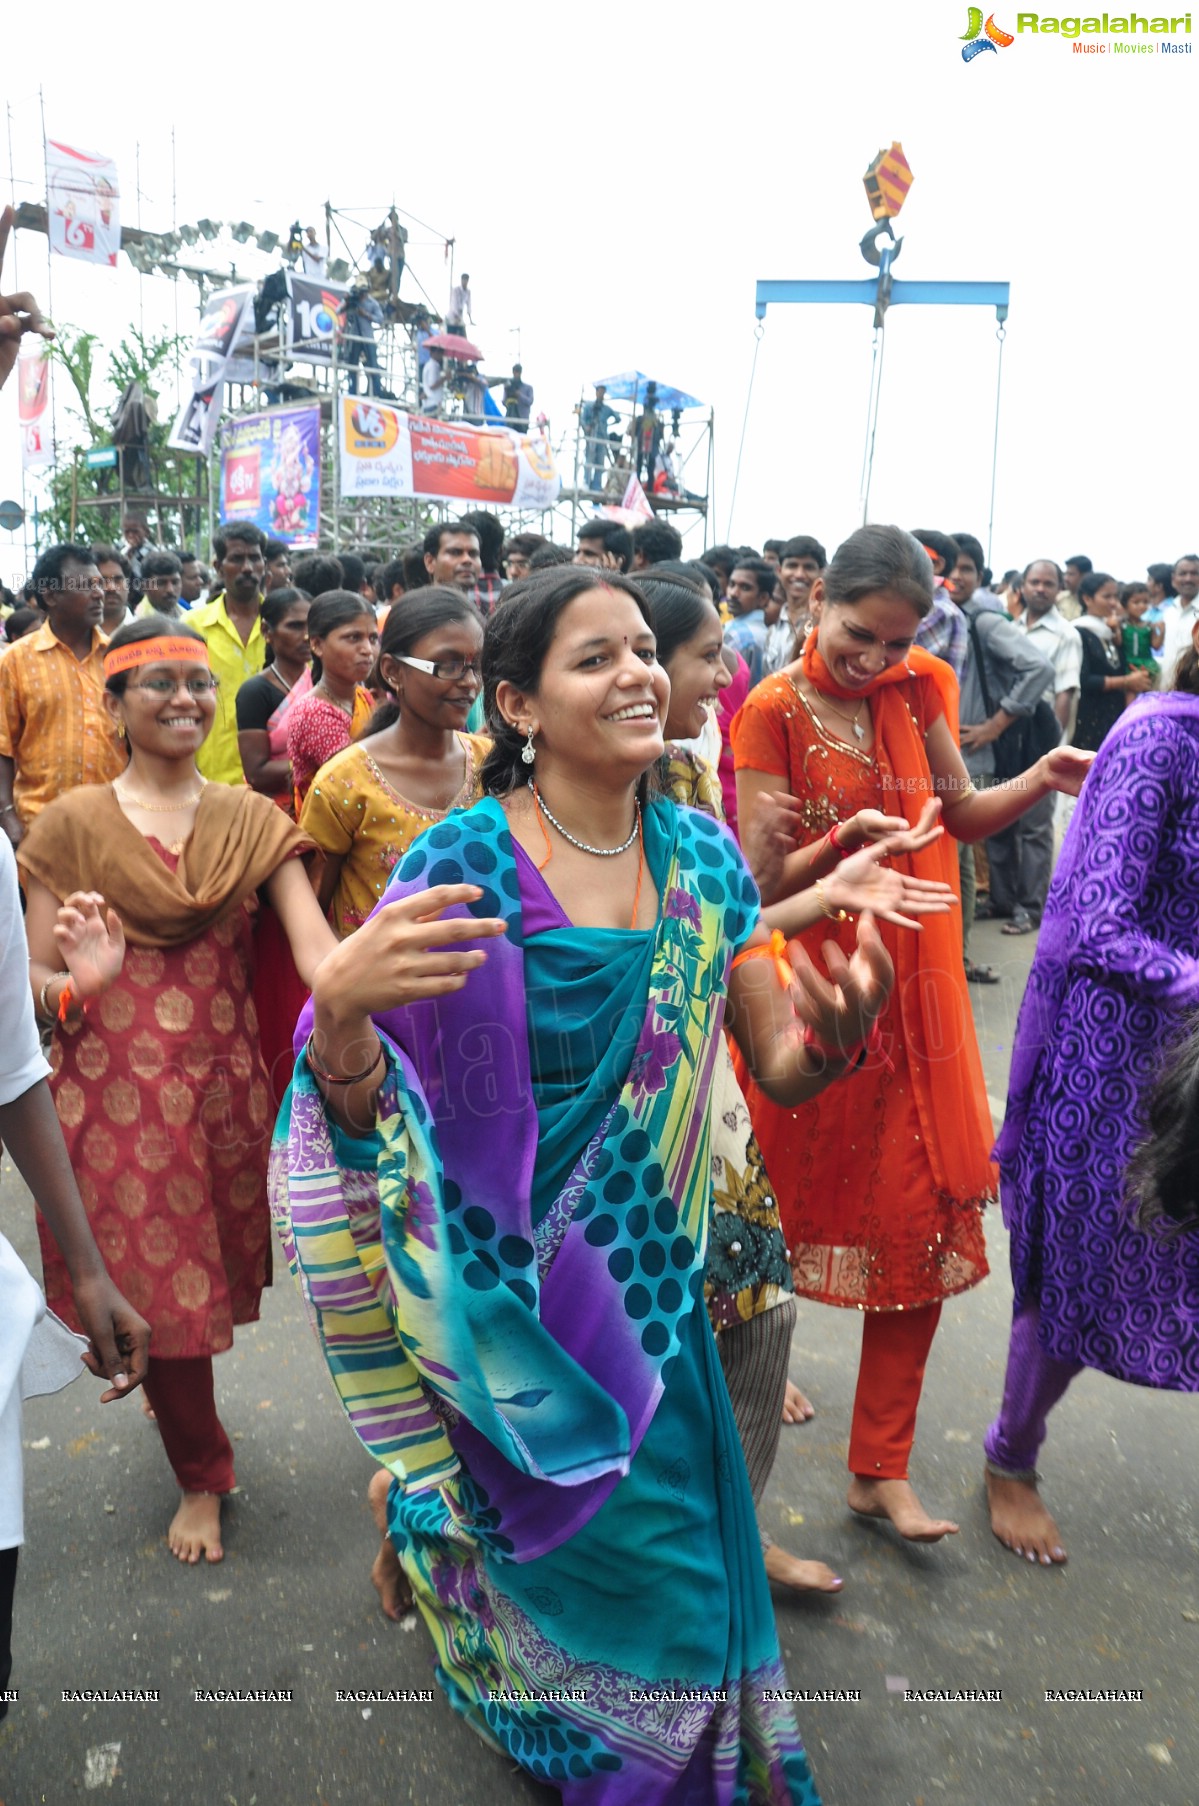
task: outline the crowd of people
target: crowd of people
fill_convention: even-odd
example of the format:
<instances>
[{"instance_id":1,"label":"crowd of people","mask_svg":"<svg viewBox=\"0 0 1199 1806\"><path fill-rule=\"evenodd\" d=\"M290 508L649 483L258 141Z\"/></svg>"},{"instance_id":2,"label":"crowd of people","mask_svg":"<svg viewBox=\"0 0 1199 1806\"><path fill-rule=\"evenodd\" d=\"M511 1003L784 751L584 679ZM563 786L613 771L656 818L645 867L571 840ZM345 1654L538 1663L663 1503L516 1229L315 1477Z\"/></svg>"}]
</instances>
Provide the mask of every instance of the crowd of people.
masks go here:
<instances>
[{"instance_id":1,"label":"crowd of people","mask_svg":"<svg viewBox=\"0 0 1199 1806\"><path fill-rule=\"evenodd\" d=\"M182 1563L222 1560L222 1502L236 1483L212 1362L260 1312L273 1223L320 1335L336 1395L377 1468L368 1496L381 1537L371 1574L389 1617L419 1607L449 1702L487 1741L570 1801L818 1801L789 1705L769 1585L833 1595L845 1584L811 1551L779 1550L755 1519L784 1424L813 1410L787 1373L800 1302L857 1310L864 1334L848 1446L848 1507L921 1544L956 1534L909 1475L921 1390L943 1303L986 1279L985 1208L999 1196L1012 1236L1013 1321L1005 1388L982 1454L995 1536L1038 1566L1066 1560L1035 1472L1050 1410L1084 1366L1148 1388L1199 1390L1199 801L1199 560L1188 555L1125 584L1083 560L1034 559L996 582L973 535L867 525L832 553L806 533L686 558L674 527L591 519L567 548L481 512L438 524L394 556L290 552L247 524L219 528L211 571L128 522L124 547L58 544L43 551L8 617L0 674L0 911L4 916L0 1130L36 1195L47 1301L0 1243L0 1691L20 1538L19 1373L30 1337L64 1336L118 1397L142 1386L180 1495L166 1538ZM1039 940L1017 1030L1007 1117L995 1150L968 989L996 976L969 958L969 926L985 910ZM0 354L40 324L29 297L0 298Z\"/></svg>"}]
</instances>

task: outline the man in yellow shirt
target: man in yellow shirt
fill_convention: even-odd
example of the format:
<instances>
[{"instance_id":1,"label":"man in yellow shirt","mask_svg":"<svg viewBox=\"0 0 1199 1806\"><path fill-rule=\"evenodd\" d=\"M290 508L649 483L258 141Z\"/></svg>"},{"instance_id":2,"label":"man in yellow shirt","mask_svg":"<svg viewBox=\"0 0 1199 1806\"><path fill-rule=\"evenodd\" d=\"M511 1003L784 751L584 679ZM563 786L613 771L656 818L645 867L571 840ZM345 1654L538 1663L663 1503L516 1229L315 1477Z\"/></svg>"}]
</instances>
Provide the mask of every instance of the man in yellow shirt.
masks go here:
<instances>
[{"instance_id":1,"label":"man in yellow shirt","mask_svg":"<svg viewBox=\"0 0 1199 1806\"><path fill-rule=\"evenodd\" d=\"M112 782L127 762L103 702L103 656L108 642L101 630L105 585L89 549L68 542L48 549L37 561L32 578L34 592L47 617L45 624L21 638L0 663L0 824L15 848L35 815L58 795L85 784Z\"/></svg>"},{"instance_id":2,"label":"man in yellow shirt","mask_svg":"<svg viewBox=\"0 0 1199 1806\"><path fill-rule=\"evenodd\" d=\"M224 592L212 602L196 606L186 615L187 623L202 635L208 646L212 670L218 679L216 715L211 732L197 755L197 766L208 780L239 784L244 781L238 745L235 706L239 685L264 670L266 646L259 620L265 575L264 536L254 523L231 523L220 528L214 538L214 552Z\"/></svg>"}]
</instances>

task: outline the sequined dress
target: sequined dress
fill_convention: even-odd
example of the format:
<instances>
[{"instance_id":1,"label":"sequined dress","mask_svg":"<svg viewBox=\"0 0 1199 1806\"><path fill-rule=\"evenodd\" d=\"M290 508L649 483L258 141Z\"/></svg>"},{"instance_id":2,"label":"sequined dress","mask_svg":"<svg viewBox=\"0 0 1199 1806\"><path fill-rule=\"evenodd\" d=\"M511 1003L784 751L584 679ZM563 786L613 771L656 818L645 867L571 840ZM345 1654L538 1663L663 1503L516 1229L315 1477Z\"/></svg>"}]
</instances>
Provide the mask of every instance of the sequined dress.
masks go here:
<instances>
[{"instance_id":1,"label":"sequined dress","mask_svg":"<svg viewBox=\"0 0 1199 1806\"><path fill-rule=\"evenodd\" d=\"M980 1282L988 1273L982 1224L983 1197L952 1197L937 1188L910 1071L908 1012L899 986L879 1022L889 1066L875 1059L851 1079L831 1086L816 1099L789 1112L774 1104L752 1083L739 1052L733 1056L769 1174L778 1194L797 1293L826 1303L865 1310L910 1309L939 1302ZM759 685L740 714L735 735L737 766L775 772L800 803L808 842L861 809L912 814L896 791L897 777L881 766L877 746L868 754L827 733L790 678L780 673ZM854 948L855 924L822 922L799 938L819 966L821 944L833 938L848 956ZM927 680L915 679L909 703L922 723L937 711ZM880 922L879 931L893 959L900 930Z\"/></svg>"},{"instance_id":2,"label":"sequined dress","mask_svg":"<svg viewBox=\"0 0 1199 1806\"><path fill-rule=\"evenodd\" d=\"M128 947L122 974L75 1028L56 1028L50 1050L51 1088L69 1156L96 1240L115 1284L152 1326L154 1357L175 1359L216 1354L232 1345L234 1325L257 1320L262 1290L270 1279L270 1223L266 1197L266 1169L272 1118L252 996L252 900L180 948ZM45 1288L51 1308L78 1328L68 1273L55 1244L39 1217ZM148 845L173 871L179 860L151 839Z\"/></svg>"}]
</instances>

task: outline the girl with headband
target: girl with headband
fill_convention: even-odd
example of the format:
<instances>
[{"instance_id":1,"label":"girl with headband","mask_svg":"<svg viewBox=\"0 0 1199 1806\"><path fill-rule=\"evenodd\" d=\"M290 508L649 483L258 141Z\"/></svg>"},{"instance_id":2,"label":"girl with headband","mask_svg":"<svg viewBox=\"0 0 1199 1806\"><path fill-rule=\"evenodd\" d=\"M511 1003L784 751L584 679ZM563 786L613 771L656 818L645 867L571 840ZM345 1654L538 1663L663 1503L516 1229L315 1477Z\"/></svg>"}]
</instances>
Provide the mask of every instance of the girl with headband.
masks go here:
<instances>
[{"instance_id":1,"label":"girl with headband","mask_svg":"<svg viewBox=\"0 0 1199 1806\"><path fill-rule=\"evenodd\" d=\"M113 784L72 790L42 810L18 852L26 890L31 983L39 1016L51 1029L52 1091L89 1220L116 1283L151 1323L153 1338L145 1389L183 1497L168 1530L169 1547L182 1562L222 1559L220 1501L235 1485L232 1449L216 1410L211 1357L232 1345L234 1325L256 1321L271 1257L265 1179L271 1112L251 988L251 938L260 887L281 920L305 984L333 940L313 897L301 858L313 845L266 795L203 779L195 760L216 715L215 681L204 640L185 626L151 614L117 630L105 658L105 706L129 750L129 764ZM66 1267L40 1225L47 1299L59 1314L77 1325Z\"/></svg>"}]
</instances>

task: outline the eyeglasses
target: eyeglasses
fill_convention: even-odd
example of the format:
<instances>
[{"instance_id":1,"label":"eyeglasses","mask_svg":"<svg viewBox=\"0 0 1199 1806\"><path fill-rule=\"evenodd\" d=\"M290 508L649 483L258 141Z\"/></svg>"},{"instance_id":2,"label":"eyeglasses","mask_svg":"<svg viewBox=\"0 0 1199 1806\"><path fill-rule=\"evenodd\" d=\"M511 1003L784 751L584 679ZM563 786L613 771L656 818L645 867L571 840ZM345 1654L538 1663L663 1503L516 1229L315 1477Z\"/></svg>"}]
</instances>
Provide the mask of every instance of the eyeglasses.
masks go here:
<instances>
[{"instance_id":1,"label":"eyeglasses","mask_svg":"<svg viewBox=\"0 0 1199 1806\"><path fill-rule=\"evenodd\" d=\"M192 698L198 700L215 691L219 686L219 679L214 673L196 675L184 680L162 677L148 679L136 684L127 685L127 689L145 691L161 699L171 698L180 687L184 687Z\"/></svg>"},{"instance_id":2,"label":"eyeglasses","mask_svg":"<svg viewBox=\"0 0 1199 1806\"><path fill-rule=\"evenodd\" d=\"M468 674L481 680L481 661L477 659L452 658L438 661L430 661L408 656L397 656L397 662L410 666L432 676L439 681L456 682Z\"/></svg>"}]
</instances>

